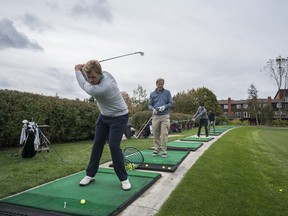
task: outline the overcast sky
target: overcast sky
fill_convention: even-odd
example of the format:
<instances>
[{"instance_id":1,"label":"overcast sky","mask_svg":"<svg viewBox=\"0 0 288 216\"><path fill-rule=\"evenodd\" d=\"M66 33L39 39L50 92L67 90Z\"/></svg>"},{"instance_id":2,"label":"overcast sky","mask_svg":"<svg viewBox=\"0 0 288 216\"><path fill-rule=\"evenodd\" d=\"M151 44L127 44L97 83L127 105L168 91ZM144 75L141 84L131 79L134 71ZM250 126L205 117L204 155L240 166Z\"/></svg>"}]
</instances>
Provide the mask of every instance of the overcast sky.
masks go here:
<instances>
[{"instance_id":1,"label":"overcast sky","mask_svg":"<svg viewBox=\"0 0 288 216\"><path fill-rule=\"evenodd\" d=\"M90 97L77 85L74 70L74 64L84 63L91 59L99 60L134 52L143 51L145 55L133 55L101 63L103 70L111 72L116 79L121 90L128 92L131 98L138 85L146 89L148 94L155 89L155 80L160 77L165 79L165 88L169 89L174 96L178 92L205 87L209 89L220 99L248 99L247 91L252 82L258 90L258 96L262 98L274 97L277 90L277 84L261 71L269 59L274 59L279 56L287 57L288 22L288 1L284 0L142 0L14 0L6 1L0 0L0 88L29 92L72 99L78 98L82 99Z\"/></svg>"}]
</instances>

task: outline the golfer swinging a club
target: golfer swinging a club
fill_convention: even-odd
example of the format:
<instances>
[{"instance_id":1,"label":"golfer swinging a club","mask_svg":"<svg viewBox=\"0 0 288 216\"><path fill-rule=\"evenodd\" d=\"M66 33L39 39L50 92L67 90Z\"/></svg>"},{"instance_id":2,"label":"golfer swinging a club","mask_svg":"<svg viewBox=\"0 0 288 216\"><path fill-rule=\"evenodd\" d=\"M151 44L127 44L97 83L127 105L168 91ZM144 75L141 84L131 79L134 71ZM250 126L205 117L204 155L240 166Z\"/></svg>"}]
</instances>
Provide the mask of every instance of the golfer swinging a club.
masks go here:
<instances>
[{"instance_id":1,"label":"golfer swinging a club","mask_svg":"<svg viewBox=\"0 0 288 216\"><path fill-rule=\"evenodd\" d=\"M128 120L128 109L119 89L115 79L110 73L102 70L100 63L96 60L91 60L84 64L75 65L75 71L77 80L80 87L88 94L92 96L97 100L97 104L100 111L100 114L96 122L94 142L91 154L90 161L86 170L86 175L80 182L80 186L85 186L94 181L95 181L95 176L98 170L100 159L102 155L104 146L107 140L108 140L113 163L114 170L122 184L122 190L131 190L131 185L128 179L128 175L125 169L124 158L120 145L124 131L125 131Z\"/></svg>"}]
</instances>

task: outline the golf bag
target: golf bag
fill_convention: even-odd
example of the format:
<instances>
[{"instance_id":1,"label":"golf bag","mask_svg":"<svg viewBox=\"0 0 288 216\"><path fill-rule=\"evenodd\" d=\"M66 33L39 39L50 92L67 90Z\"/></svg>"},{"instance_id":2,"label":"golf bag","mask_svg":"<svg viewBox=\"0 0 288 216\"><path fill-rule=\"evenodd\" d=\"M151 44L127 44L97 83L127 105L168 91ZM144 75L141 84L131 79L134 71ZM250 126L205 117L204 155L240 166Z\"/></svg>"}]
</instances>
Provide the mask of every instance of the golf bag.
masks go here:
<instances>
[{"instance_id":1,"label":"golf bag","mask_svg":"<svg viewBox=\"0 0 288 216\"><path fill-rule=\"evenodd\" d=\"M151 132L150 128L150 124L146 125L146 126L142 132L141 135L142 138L148 138L150 136Z\"/></svg>"},{"instance_id":2,"label":"golf bag","mask_svg":"<svg viewBox=\"0 0 288 216\"><path fill-rule=\"evenodd\" d=\"M23 125L20 138L21 154L22 157L25 158L31 158L35 156L37 152L39 145L40 145L39 132L38 125L33 122L29 122L26 120L24 120L22 121Z\"/></svg>"},{"instance_id":3,"label":"golf bag","mask_svg":"<svg viewBox=\"0 0 288 216\"><path fill-rule=\"evenodd\" d=\"M181 133L182 130L180 124L177 122L176 121L172 122L172 124L170 126L170 132L175 133Z\"/></svg>"}]
</instances>

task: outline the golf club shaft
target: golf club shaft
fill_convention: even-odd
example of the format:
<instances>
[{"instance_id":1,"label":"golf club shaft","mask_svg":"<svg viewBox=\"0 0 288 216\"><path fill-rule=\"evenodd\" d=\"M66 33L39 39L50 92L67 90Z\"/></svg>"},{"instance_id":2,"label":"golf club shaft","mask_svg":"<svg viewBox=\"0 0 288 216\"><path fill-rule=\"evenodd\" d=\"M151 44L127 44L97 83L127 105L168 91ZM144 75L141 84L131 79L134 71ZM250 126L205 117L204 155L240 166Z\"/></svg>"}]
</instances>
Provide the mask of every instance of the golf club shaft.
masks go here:
<instances>
[{"instance_id":1,"label":"golf club shaft","mask_svg":"<svg viewBox=\"0 0 288 216\"><path fill-rule=\"evenodd\" d=\"M131 53L127 54L114 57L106 59L101 60L98 62L102 62L114 59L123 57L136 54L140 54L142 57L144 54L144 52L133 52L135 53Z\"/></svg>"}]
</instances>

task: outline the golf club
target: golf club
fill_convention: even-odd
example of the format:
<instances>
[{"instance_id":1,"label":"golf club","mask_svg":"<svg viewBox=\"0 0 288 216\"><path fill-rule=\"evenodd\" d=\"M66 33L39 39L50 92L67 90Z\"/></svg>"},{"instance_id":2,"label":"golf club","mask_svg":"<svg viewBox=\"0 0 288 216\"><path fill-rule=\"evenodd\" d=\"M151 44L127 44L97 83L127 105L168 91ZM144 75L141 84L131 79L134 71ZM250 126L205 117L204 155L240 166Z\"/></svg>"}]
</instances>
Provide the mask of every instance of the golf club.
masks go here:
<instances>
[{"instance_id":1,"label":"golf club","mask_svg":"<svg viewBox=\"0 0 288 216\"><path fill-rule=\"evenodd\" d=\"M133 52L135 53L131 53L127 54L114 57L106 59L101 60L98 62L102 62L114 59L123 57L136 54L140 54L142 57L144 54L144 52Z\"/></svg>"}]
</instances>

